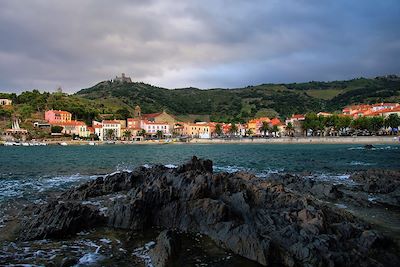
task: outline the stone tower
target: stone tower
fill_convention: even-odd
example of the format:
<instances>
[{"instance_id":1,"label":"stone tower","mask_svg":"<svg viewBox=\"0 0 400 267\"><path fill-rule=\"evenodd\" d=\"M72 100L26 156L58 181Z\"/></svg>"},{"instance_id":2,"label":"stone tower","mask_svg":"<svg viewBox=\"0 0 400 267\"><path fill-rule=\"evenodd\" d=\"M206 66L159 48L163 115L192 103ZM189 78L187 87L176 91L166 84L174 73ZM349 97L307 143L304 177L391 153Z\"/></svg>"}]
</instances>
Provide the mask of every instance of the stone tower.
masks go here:
<instances>
[{"instance_id":1,"label":"stone tower","mask_svg":"<svg viewBox=\"0 0 400 267\"><path fill-rule=\"evenodd\" d=\"M141 109L139 105L138 104L135 108L134 113L134 117L141 117Z\"/></svg>"}]
</instances>

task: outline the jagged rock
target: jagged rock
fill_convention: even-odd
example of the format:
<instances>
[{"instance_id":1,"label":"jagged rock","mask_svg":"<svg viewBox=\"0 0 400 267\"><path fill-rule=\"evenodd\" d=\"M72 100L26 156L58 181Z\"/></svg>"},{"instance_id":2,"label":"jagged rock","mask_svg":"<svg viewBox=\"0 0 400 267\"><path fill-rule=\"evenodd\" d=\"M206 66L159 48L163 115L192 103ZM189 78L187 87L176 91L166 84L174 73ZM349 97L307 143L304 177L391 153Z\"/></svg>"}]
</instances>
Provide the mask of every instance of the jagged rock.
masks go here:
<instances>
[{"instance_id":1,"label":"jagged rock","mask_svg":"<svg viewBox=\"0 0 400 267\"><path fill-rule=\"evenodd\" d=\"M181 246L180 241L178 235L174 232L170 230L163 230L157 238L155 247L150 250L150 256L153 267L163 267L168 266L170 262L174 260L179 252Z\"/></svg>"},{"instance_id":2,"label":"jagged rock","mask_svg":"<svg viewBox=\"0 0 400 267\"><path fill-rule=\"evenodd\" d=\"M104 217L99 214L98 211L90 207L78 203L53 201L37 208L34 212L33 218L29 218L23 222L20 228L19 239L22 240L30 240L50 238L63 238L92 227L103 224L105 222Z\"/></svg>"},{"instance_id":3,"label":"jagged rock","mask_svg":"<svg viewBox=\"0 0 400 267\"><path fill-rule=\"evenodd\" d=\"M264 179L245 173L212 173L212 161L198 159L194 156L191 161L175 169L169 169L162 166L156 166L152 168L138 168L131 172L120 172L85 184L64 194L61 199L86 199L90 197L110 194L116 192L125 192L125 197L112 202L108 208L108 226L133 231L145 230L154 226L191 233L200 233L208 236L219 245L235 253L264 265L305 266L364 266L373 265L383 258L391 258L389 266L400 264L398 256L390 250L382 249L375 245L381 239L368 232L369 226L344 210L332 208L317 199L339 199L345 197L339 186L291 175L280 176ZM44 227L37 220L42 220L51 224L49 216L53 209L60 209L56 205L47 208L37 216L36 224L26 225L30 238L57 237L50 229L45 228L37 233L36 226ZM76 227L65 227L69 234ZM88 228L93 221L85 218ZM78 218L88 216L77 213ZM54 210L55 215L60 217L59 212ZM94 218L96 213L92 212Z\"/></svg>"},{"instance_id":4,"label":"jagged rock","mask_svg":"<svg viewBox=\"0 0 400 267\"><path fill-rule=\"evenodd\" d=\"M400 171L386 170L370 170L366 171L358 172L349 177L361 185L361 189L365 191L366 193L373 194L373 202L391 206L400 207Z\"/></svg>"},{"instance_id":5,"label":"jagged rock","mask_svg":"<svg viewBox=\"0 0 400 267\"><path fill-rule=\"evenodd\" d=\"M400 171L386 170L366 170L368 171L363 171L355 173L350 176L351 179L363 185L363 189L367 192L372 193L390 193L395 191L399 189L400 185Z\"/></svg>"}]
</instances>

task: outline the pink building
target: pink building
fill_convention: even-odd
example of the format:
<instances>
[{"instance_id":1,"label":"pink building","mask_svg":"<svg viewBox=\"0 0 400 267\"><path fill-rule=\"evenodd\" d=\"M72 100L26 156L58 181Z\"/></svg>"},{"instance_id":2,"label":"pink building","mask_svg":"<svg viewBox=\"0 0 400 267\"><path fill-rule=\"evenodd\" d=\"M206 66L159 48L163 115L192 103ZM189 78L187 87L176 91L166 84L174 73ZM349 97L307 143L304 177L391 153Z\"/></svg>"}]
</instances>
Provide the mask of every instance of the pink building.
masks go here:
<instances>
[{"instance_id":1,"label":"pink building","mask_svg":"<svg viewBox=\"0 0 400 267\"><path fill-rule=\"evenodd\" d=\"M61 123L70 122L72 118L72 114L70 112L58 110L49 110L45 112L45 120L49 122L50 124L54 124Z\"/></svg>"}]
</instances>

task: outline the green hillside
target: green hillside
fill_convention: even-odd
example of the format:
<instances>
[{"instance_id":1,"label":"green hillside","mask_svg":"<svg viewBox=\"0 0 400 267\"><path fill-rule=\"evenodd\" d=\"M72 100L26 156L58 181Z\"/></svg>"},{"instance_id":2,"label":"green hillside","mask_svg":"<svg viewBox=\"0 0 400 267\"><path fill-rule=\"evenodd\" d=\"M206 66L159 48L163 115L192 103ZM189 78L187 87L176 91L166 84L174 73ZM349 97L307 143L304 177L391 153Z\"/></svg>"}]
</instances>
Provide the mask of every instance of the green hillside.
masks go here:
<instances>
[{"instance_id":1,"label":"green hillside","mask_svg":"<svg viewBox=\"0 0 400 267\"><path fill-rule=\"evenodd\" d=\"M44 111L48 109L59 109L69 111L74 114L74 119L83 120L90 124L92 119L113 118L122 119L132 116L135 105L140 105L143 113L152 113L164 110L177 116L177 118L184 121L207 120L230 122L244 122L251 118L264 116L285 118L295 113L301 113L325 111L335 112L350 104L386 102L400 102L400 78L394 75L372 79L359 78L347 81L317 82L282 84L265 84L243 88L227 89L215 89L201 90L196 88L172 89L161 88L142 83L115 83L108 81L102 82L90 88L84 89L72 95L57 93L40 92L36 90L15 94L0 93L0 98L9 98L13 100L13 106L8 109L0 108L0 122L9 123L12 116L16 115L27 121L44 117Z\"/></svg>"},{"instance_id":2,"label":"green hillside","mask_svg":"<svg viewBox=\"0 0 400 267\"><path fill-rule=\"evenodd\" d=\"M110 102L116 105L125 105L130 109L136 105L140 105L144 113L157 112L164 109L173 114L187 114L210 115L210 120L221 121L243 121L256 116L274 116L287 117L294 113L317 112L323 110L332 112L341 110L343 106L356 103L371 103L391 101L400 102L400 78L392 75L373 79L360 78L347 81L317 82L282 84L265 84L243 88L227 89L211 89L203 90L195 88L173 89L161 88L142 83L114 83L110 81L102 82L92 87L80 91L75 95L94 101Z\"/></svg>"}]
</instances>

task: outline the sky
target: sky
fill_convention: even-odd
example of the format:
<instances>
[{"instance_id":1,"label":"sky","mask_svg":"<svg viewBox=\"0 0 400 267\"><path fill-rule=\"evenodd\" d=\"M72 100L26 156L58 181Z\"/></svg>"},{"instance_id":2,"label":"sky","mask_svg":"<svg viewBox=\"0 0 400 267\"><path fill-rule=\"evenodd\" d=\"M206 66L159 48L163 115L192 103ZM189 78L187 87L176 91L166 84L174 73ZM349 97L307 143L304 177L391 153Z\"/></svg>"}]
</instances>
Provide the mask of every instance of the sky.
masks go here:
<instances>
[{"instance_id":1,"label":"sky","mask_svg":"<svg viewBox=\"0 0 400 267\"><path fill-rule=\"evenodd\" d=\"M18 92L35 89L52 91L61 86L65 92L74 92L94 85L98 82L111 79L123 72L134 80L168 88L194 87L203 88L232 88L265 83L278 83L339 80L400 73L400 0L225 0L98 0L0 0L0 92Z\"/></svg>"}]
</instances>

